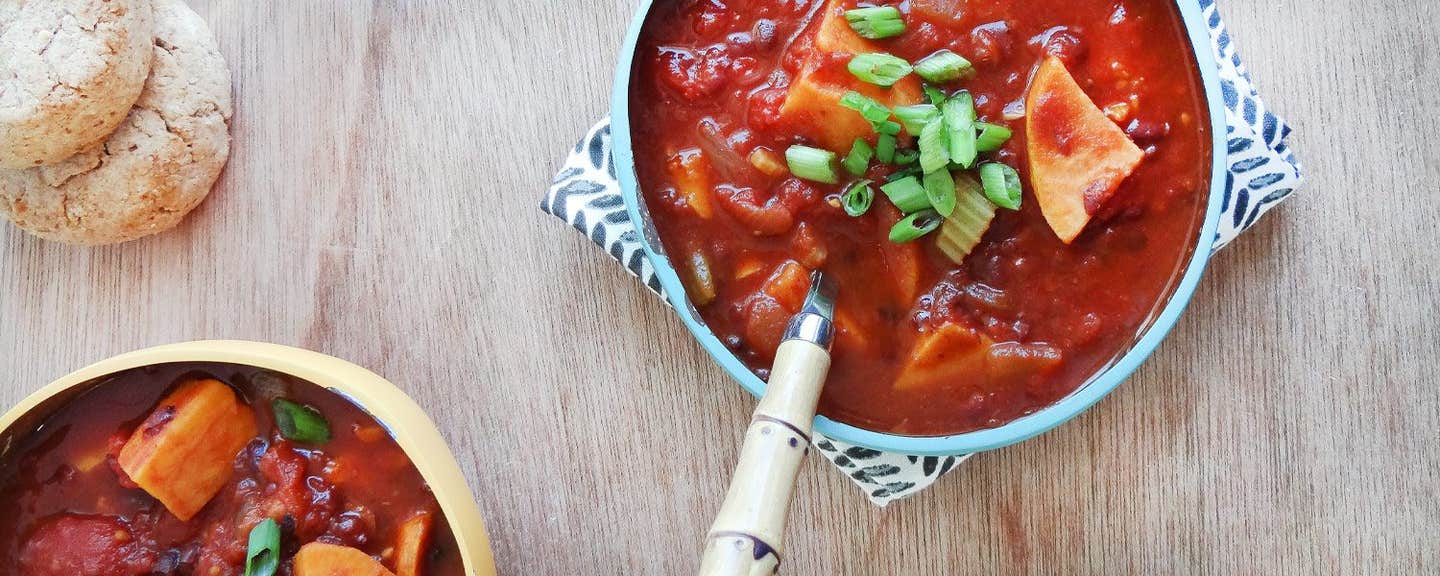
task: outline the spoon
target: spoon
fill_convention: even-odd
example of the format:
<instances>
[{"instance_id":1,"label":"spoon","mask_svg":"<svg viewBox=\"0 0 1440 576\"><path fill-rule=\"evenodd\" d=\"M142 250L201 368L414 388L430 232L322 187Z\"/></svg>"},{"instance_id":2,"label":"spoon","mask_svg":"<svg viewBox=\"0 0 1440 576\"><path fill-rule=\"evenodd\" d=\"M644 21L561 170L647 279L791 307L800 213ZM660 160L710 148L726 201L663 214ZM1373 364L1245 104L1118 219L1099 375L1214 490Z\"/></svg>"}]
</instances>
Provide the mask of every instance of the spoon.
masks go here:
<instances>
[{"instance_id":1,"label":"spoon","mask_svg":"<svg viewBox=\"0 0 1440 576\"><path fill-rule=\"evenodd\" d=\"M833 320L836 285L818 271L811 275L811 288L800 313L790 320L778 349L765 392L756 409L746 433L739 460L724 503L706 538L699 576L761 576L776 573L781 559L784 525L801 463L809 449L818 399L830 365L830 349L834 336Z\"/></svg>"}]
</instances>

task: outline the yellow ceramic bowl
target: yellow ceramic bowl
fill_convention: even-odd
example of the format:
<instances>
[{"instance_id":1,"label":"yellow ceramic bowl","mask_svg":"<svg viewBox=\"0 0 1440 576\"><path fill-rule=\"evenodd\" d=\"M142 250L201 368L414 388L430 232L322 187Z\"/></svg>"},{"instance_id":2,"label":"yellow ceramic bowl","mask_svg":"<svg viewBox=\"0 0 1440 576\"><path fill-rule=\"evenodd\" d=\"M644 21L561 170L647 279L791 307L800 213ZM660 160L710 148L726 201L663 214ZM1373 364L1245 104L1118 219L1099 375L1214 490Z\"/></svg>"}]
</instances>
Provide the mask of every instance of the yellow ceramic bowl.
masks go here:
<instances>
[{"instance_id":1,"label":"yellow ceramic bowl","mask_svg":"<svg viewBox=\"0 0 1440 576\"><path fill-rule=\"evenodd\" d=\"M387 380L355 364L314 352L279 345L238 341L202 341L156 347L113 357L74 372L50 384L26 398L0 418L0 456L9 451L12 442L30 433L42 419L97 379L128 370L152 365L183 362L227 363L255 367L290 375L336 392L356 403L389 429L431 488L455 536L467 572L474 576L494 576L496 572L487 533L477 504L457 463L435 425L414 401Z\"/></svg>"}]
</instances>

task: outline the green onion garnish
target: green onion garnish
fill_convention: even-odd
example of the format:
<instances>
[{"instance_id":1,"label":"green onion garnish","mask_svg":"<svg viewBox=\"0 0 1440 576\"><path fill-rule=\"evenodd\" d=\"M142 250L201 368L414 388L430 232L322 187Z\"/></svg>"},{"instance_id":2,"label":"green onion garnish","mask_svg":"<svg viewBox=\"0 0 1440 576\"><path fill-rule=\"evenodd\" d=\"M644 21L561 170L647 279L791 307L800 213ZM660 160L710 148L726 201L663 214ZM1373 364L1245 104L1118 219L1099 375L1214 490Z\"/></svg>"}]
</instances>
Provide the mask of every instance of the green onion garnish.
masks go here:
<instances>
[{"instance_id":1,"label":"green onion garnish","mask_svg":"<svg viewBox=\"0 0 1440 576\"><path fill-rule=\"evenodd\" d=\"M909 166L916 163L920 159L920 154L918 151L909 149L902 149L904 150L899 150L895 153L894 164L900 166ZM917 172L919 169L917 166L916 168Z\"/></svg>"},{"instance_id":2,"label":"green onion garnish","mask_svg":"<svg viewBox=\"0 0 1440 576\"><path fill-rule=\"evenodd\" d=\"M923 174L918 166L910 166L894 172L885 177L885 183L894 182L909 177L913 177L920 178ZM918 153L911 151L902 151L901 153L909 152L915 155L918 161Z\"/></svg>"},{"instance_id":3,"label":"green onion garnish","mask_svg":"<svg viewBox=\"0 0 1440 576\"><path fill-rule=\"evenodd\" d=\"M875 156L878 161L888 164L894 162L897 143L896 135L886 134L882 133L878 139L875 151Z\"/></svg>"},{"instance_id":4,"label":"green onion garnish","mask_svg":"<svg viewBox=\"0 0 1440 576\"><path fill-rule=\"evenodd\" d=\"M976 147L978 152L992 152L1000 149L1013 135L1012 131L1008 128L1004 126L982 122L977 122L976 125L980 132L976 142Z\"/></svg>"},{"instance_id":5,"label":"green onion garnish","mask_svg":"<svg viewBox=\"0 0 1440 576\"><path fill-rule=\"evenodd\" d=\"M972 70L972 66L969 61L949 50L942 49L924 58L915 64L913 68L916 74L920 76L928 82L940 84L953 81L961 78Z\"/></svg>"},{"instance_id":6,"label":"green onion garnish","mask_svg":"<svg viewBox=\"0 0 1440 576\"><path fill-rule=\"evenodd\" d=\"M975 124L976 115L971 94L967 91L960 91L947 100L941 109L947 132L950 161L966 169L973 167L977 154Z\"/></svg>"},{"instance_id":7,"label":"green onion garnish","mask_svg":"<svg viewBox=\"0 0 1440 576\"><path fill-rule=\"evenodd\" d=\"M897 136L900 134L902 127L898 122L888 121L878 123L873 126L876 132L884 135Z\"/></svg>"},{"instance_id":8,"label":"green onion garnish","mask_svg":"<svg viewBox=\"0 0 1440 576\"><path fill-rule=\"evenodd\" d=\"M936 230L943 223L943 218L934 210L924 210L905 217L892 228L889 235L890 242L899 243L904 243L916 240Z\"/></svg>"},{"instance_id":9,"label":"green onion garnish","mask_svg":"<svg viewBox=\"0 0 1440 576\"><path fill-rule=\"evenodd\" d=\"M950 162L949 153L947 148L945 124L939 120L925 126L917 141L920 153L919 160L924 173L929 173L947 168Z\"/></svg>"},{"instance_id":10,"label":"green onion garnish","mask_svg":"<svg viewBox=\"0 0 1440 576\"><path fill-rule=\"evenodd\" d=\"M325 418L314 408L283 398L276 398L272 402L275 423L282 437L289 440L309 444L323 444L331 440L331 430Z\"/></svg>"},{"instance_id":11,"label":"green onion garnish","mask_svg":"<svg viewBox=\"0 0 1440 576\"><path fill-rule=\"evenodd\" d=\"M954 211L956 207L956 184L949 170L943 169L930 173L926 173L923 177L923 185L926 191L928 199L934 209L942 216L948 218Z\"/></svg>"},{"instance_id":12,"label":"green onion garnish","mask_svg":"<svg viewBox=\"0 0 1440 576\"><path fill-rule=\"evenodd\" d=\"M892 112L887 107L875 100L854 91L849 91L842 96L840 100L841 105L859 112L865 119L873 124L887 121Z\"/></svg>"},{"instance_id":13,"label":"green onion garnish","mask_svg":"<svg viewBox=\"0 0 1440 576\"><path fill-rule=\"evenodd\" d=\"M896 207L906 214L917 212L931 207L927 194L919 179L913 176L909 176L887 183L880 188Z\"/></svg>"},{"instance_id":14,"label":"green onion garnish","mask_svg":"<svg viewBox=\"0 0 1440 576\"><path fill-rule=\"evenodd\" d=\"M836 170L837 155L827 150L800 145L792 145L786 152L786 162L793 176L803 179L828 184L836 184L840 180Z\"/></svg>"},{"instance_id":15,"label":"green onion garnish","mask_svg":"<svg viewBox=\"0 0 1440 576\"><path fill-rule=\"evenodd\" d=\"M924 84L923 89L928 99L933 106L941 107L947 99L947 97L943 91L936 87L929 84Z\"/></svg>"},{"instance_id":16,"label":"green onion garnish","mask_svg":"<svg viewBox=\"0 0 1440 576\"><path fill-rule=\"evenodd\" d=\"M277 571L280 558L280 530L278 524L272 519L267 518L252 528L249 535L244 576L273 576Z\"/></svg>"},{"instance_id":17,"label":"green onion garnish","mask_svg":"<svg viewBox=\"0 0 1440 576\"><path fill-rule=\"evenodd\" d=\"M852 217L858 217L867 213L873 202L875 194L870 180L860 180L847 186L841 196L841 202L846 213Z\"/></svg>"},{"instance_id":18,"label":"green onion garnish","mask_svg":"<svg viewBox=\"0 0 1440 576\"><path fill-rule=\"evenodd\" d=\"M912 68L908 62L902 59L886 53L868 53L855 56L848 64L849 71L855 76L862 81L884 87L890 87L912 72Z\"/></svg>"},{"instance_id":19,"label":"green onion garnish","mask_svg":"<svg viewBox=\"0 0 1440 576\"><path fill-rule=\"evenodd\" d=\"M1018 210L1021 205L1022 190L1019 176L1015 169L1005 164L996 162L988 162L980 166L979 173L985 196L992 202L998 206L1012 210Z\"/></svg>"},{"instance_id":20,"label":"green onion garnish","mask_svg":"<svg viewBox=\"0 0 1440 576\"><path fill-rule=\"evenodd\" d=\"M846 11L845 16L852 29L860 36L869 39L882 39L897 36L904 32L906 27L899 10L893 6L861 8Z\"/></svg>"},{"instance_id":21,"label":"green onion garnish","mask_svg":"<svg viewBox=\"0 0 1440 576\"><path fill-rule=\"evenodd\" d=\"M842 163L847 171L851 174L857 176L863 175L866 171L874 155L874 149L863 139L857 138L854 142L850 151Z\"/></svg>"},{"instance_id":22,"label":"green onion garnish","mask_svg":"<svg viewBox=\"0 0 1440 576\"><path fill-rule=\"evenodd\" d=\"M940 118L940 113L936 106L929 104L921 104L910 106L899 106L894 109L894 115L903 125L907 133L913 136L919 136L927 124Z\"/></svg>"}]
</instances>

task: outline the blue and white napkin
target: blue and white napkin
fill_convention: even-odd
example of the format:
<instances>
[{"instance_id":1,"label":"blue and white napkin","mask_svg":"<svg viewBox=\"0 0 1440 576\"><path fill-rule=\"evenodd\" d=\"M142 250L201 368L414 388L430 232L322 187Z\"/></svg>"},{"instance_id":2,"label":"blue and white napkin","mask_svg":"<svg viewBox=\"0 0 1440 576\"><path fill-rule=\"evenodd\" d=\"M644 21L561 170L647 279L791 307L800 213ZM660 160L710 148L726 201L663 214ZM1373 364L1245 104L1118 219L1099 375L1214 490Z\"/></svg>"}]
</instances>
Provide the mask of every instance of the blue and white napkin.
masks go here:
<instances>
[{"instance_id":1,"label":"blue and white napkin","mask_svg":"<svg viewBox=\"0 0 1440 576\"><path fill-rule=\"evenodd\" d=\"M1256 223L1262 215L1291 195L1302 181L1301 168L1286 142L1292 129L1262 103L1221 19L1214 0L1197 0L1204 11L1219 69L1228 127L1228 172L1215 250L1219 250ZM626 212L611 155L610 123L608 117L597 123L572 151L540 205L544 211L566 221L597 244L659 296L668 300L642 247L634 225ZM919 493L970 456L931 457L879 452L816 435L814 447L861 488L872 502L880 506Z\"/></svg>"}]
</instances>

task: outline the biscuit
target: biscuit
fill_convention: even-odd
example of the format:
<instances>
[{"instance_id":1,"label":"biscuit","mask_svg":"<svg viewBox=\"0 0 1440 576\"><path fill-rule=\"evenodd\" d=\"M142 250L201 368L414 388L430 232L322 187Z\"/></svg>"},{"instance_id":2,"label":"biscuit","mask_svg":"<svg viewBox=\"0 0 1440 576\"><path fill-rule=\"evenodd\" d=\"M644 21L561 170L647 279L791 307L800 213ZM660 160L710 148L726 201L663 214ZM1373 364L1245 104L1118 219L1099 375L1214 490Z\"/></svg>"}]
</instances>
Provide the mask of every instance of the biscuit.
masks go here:
<instances>
[{"instance_id":1,"label":"biscuit","mask_svg":"<svg viewBox=\"0 0 1440 576\"><path fill-rule=\"evenodd\" d=\"M43 238L69 244L94 245L125 242L171 229L206 197L229 157L229 120L232 114L230 73L206 23L181 0L152 0L155 32L152 72L138 101L118 130L103 144L53 165L19 170L0 170L0 211L21 228Z\"/></svg>"},{"instance_id":2,"label":"biscuit","mask_svg":"<svg viewBox=\"0 0 1440 576\"><path fill-rule=\"evenodd\" d=\"M151 0L0 0L0 166L17 169L56 163L100 143L120 125L140 95L150 69L153 33Z\"/></svg>"}]
</instances>

